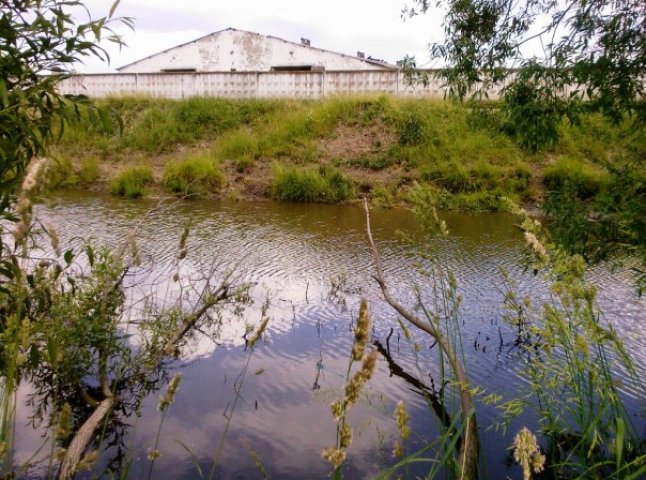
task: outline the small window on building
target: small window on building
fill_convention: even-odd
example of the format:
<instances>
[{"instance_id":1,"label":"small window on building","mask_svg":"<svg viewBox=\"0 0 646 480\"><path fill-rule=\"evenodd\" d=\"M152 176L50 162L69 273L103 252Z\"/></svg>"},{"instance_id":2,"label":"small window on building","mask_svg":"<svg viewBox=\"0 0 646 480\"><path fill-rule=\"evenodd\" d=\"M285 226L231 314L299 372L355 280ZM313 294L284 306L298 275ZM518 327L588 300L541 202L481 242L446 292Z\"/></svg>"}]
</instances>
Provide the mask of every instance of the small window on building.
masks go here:
<instances>
[{"instance_id":1,"label":"small window on building","mask_svg":"<svg viewBox=\"0 0 646 480\"><path fill-rule=\"evenodd\" d=\"M169 73L191 73L196 72L196 68L164 68L166 69L161 69L162 72Z\"/></svg>"},{"instance_id":2,"label":"small window on building","mask_svg":"<svg viewBox=\"0 0 646 480\"><path fill-rule=\"evenodd\" d=\"M311 71L316 72L324 71L326 69L322 66L312 65L279 65L271 67L271 71L277 72L286 71L292 71L307 72Z\"/></svg>"}]
</instances>

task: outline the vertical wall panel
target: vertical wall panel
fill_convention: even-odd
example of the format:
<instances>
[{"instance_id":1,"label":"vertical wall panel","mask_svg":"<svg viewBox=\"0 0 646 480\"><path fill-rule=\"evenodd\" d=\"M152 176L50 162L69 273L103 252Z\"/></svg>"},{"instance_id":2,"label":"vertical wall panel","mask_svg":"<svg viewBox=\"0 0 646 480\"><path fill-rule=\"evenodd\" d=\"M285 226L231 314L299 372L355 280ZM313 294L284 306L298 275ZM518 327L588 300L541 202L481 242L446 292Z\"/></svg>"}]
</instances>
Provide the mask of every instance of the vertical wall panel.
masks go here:
<instances>
[{"instance_id":1,"label":"vertical wall panel","mask_svg":"<svg viewBox=\"0 0 646 480\"><path fill-rule=\"evenodd\" d=\"M120 95L146 95L154 97L177 99L199 96L207 96L231 98L300 98L317 99L326 96L344 94L372 94L387 93L400 96L417 97L444 98L446 90L442 82L429 75L429 81L427 85L420 83L413 85L407 83L402 73L395 71L373 70L357 70L352 71L298 72L216 72L194 73L101 74L75 75L63 80L59 85L60 92L64 94L84 95L97 98ZM490 89L490 98L498 98L500 86Z\"/></svg>"}]
</instances>

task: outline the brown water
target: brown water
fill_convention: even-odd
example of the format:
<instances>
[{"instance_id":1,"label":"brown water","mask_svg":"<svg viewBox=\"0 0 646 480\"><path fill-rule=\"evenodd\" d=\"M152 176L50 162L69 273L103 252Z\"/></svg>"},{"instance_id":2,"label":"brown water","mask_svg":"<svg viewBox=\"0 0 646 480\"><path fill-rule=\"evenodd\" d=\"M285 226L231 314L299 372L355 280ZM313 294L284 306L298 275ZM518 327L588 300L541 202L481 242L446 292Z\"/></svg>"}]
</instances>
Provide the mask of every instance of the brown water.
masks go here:
<instances>
[{"instance_id":1,"label":"brown water","mask_svg":"<svg viewBox=\"0 0 646 480\"><path fill-rule=\"evenodd\" d=\"M216 478L263 478L254 458L258 456L270 478L327 478L331 468L321 457L321 450L335 442L335 426L328 404L341 396L352 339L351 327L361 295L370 299L374 322L373 339L384 343L393 327L390 344L393 360L427 384L438 378L437 351L425 335L414 333L421 347L417 362L412 349L399 332L396 316L383 305L372 276L373 268L366 241L364 212L359 207L262 203L183 202L162 207L147 201L129 202L108 197L72 194L55 198L36 209L43 222L56 225L63 240L78 245L91 235L96 242L116 246L135 225L139 246L147 267L129 281L140 284L130 300L151 290L166 292L182 229L190 219L189 254L181 269L186 278L216 263L221 273L234 268L244 280L254 282L252 293L257 302L242 319L227 318L218 333L200 333L169 373L183 372L183 380L178 395L165 420L159 448L162 454L155 464L152 478L199 478L198 467L207 477L217 457ZM511 395L523 387L510 346L515 334L501 319L503 283L499 267L504 267L518 283L519 290L539 299L546 295L546 286L523 268L524 250L521 236L508 214L445 214L451 233L450 242L435 245L457 277L464 300L461 311L463 343L471 381L491 391ZM392 414L397 401L403 400L409 408L413 433L404 450L409 453L433 440L438 431L436 418L408 382L391 374L383 357L359 404L352 408L348 419L355 432L344 472L346 478L372 478L394 462L391 452L398 433ZM395 293L409 305L413 305L413 286L428 287L428 280L417 273L418 257L410 253L422 234L412 213L399 210L373 210L373 231L383 255L387 276ZM600 300L608 319L624 332L640 373L646 373L646 330L644 302L636 299L629 275L600 266L591 272L591 279L600 285ZM107 449L95 474L110 461L132 461L129 478L148 478L147 450L153 446L161 418L156 406L161 392L147 398L140 416L123 417L127 426L119 438L128 454L119 460L117 447ZM478 418L483 434L483 460L490 478L521 478L518 468L506 466L507 450L518 427L534 422L530 416L517 419L507 435L484 431L494 420L495 411L479 404ZM258 304L269 298L271 322L265 339L250 357L244 346L245 322L258 324ZM25 427L19 430L18 455L25 459L43 443L40 433ZM639 410L638 394L627 387L625 394L630 409ZM330 297L331 281L340 282L342 296ZM28 409L20 409L19 422L26 422ZM219 455L217 451L228 423L228 432ZM240 375L248 361L247 375L241 384ZM427 466L411 472L423 473Z\"/></svg>"}]
</instances>

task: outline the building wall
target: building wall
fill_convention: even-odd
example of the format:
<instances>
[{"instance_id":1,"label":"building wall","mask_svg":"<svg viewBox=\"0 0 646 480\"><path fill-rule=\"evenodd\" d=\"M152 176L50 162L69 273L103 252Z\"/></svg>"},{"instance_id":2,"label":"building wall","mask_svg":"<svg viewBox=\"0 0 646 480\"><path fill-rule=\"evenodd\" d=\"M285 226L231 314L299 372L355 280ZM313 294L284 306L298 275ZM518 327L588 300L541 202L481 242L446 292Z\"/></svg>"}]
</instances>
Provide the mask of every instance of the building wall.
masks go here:
<instances>
[{"instance_id":1,"label":"building wall","mask_svg":"<svg viewBox=\"0 0 646 480\"><path fill-rule=\"evenodd\" d=\"M158 72L168 69L194 69L198 72L228 72L232 71L245 72L269 72L272 66L295 66L310 65L332 70L369 70L380 69L378 65L355 57L306 46L273 37L250 32L228 29L207 36L189 43L181 45L123 67L118 70L123 73L145 73Z\"/></svg>"},{"instance_id":2,"label":"building wall","mask_svg":"<svg viewBox=\"0 0 646 480\"><path fill-rule=\"evenodd\" d=\"M59 90L62 94L83 95L96 98L126 95L142 95L163 98L179 99L200 96L235 98L306 98L317 99L332 95L347 94L373 94L386 93L401 96L443 98L446 93L441 81L430 77L428 85L409 85L401 72L393 71L374 70L369 71L305 72L234 72L126 74L102 74L76 75L63 80L59 85ZM489 92L490 98L497 98L498 88Z\"/></svg>"}]
</instances>

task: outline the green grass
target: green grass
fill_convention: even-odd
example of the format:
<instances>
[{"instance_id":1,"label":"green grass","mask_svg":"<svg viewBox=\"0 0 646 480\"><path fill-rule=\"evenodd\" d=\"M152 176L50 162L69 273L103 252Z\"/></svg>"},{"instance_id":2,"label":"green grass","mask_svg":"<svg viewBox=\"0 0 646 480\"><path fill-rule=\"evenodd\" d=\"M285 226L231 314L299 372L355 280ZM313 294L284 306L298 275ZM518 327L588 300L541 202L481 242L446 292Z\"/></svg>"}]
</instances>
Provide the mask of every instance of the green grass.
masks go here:
<instances>
[{"instance_id":1,"label":"green grass","mask_svg":"<svg viewBox=\"0 0 646 480\"><path fill-rule=\"evenodd\" d=\"M90 108L84 115L85 121L67 127L58 146L62 156L73 160L75 178L60 171L61 186L96 181L98 169L88 158L104 162L132 163L132 157L146 163L151 156L181 157L187 151L209 154L225 170L234 169L239 176L248 176L264 185L274 185L266 194L278 198L305 198L309 201L327 201L331 198L347 198L345 194L331 194L325 182L312 173L323 165L334 165L341 173L351 176L357 184L377 184L373 177L383 170L388 188L397 185L394 195L404 199L410 182L398 182L403 177L416 181L441 194L450 208L483 208L496 203L493 199L504 196L523 202L541 199L540 188L549 189L569 176L591 195L603 185L604 171L625 156L639 157L645 147L636 140L631 120L615 126L597 114L584 116L576 126L564 121L560 128L561 140L550 150L539 153L525 152L515 140L503 133L498 105L492 102L485 111L442 100L338 96L319 101L301 100L234 100L202 98L175 101L147 98L108 99L99 102L123 120L123 132L116 121L111 125L96 121ZM283 194L270 167L274 163L309 174L311 178L296 180L297 174L291 174L292 193ZM165 186L176 192L184 192L193 180ZM198 187L205 192L213 191L213 187ZM296 186L310 184L299 193ZM319 193L312 195L303 193L310 189Z\"/></svg>"},{"instance_id":2,"label":"green grass","mask_svg":"<svg viewBox=\"0 0 646 480\"><path fill-rule=\"evenodd\" d=\"M555 164L546 168L544 172L544 180L548 189L553 190L560 190L566 188L570 188L581 198L589 198L595 196L609 181L609 175L600 168L576 159L564 157L559 159Z\"/></svg>"},{"instance_id":3,"label":"green grass","mask_svg":"<svg viewBox=\"0 0 646 480\"><path fill-rule=\"evenodd\" d=\"M426 166L421 173L422 179L431 182L437 186L445 189L451 193L469 193L498 190L502 193L523 195L527 193L531 176L531 171L528 165L522 161L512 165L501 166L492 164L483 160L479 160L475 162L464 164L454 160L440 162Z\"/></svg>"},{"instance_id":4,"label":"green grass","mask_svg":"<svg viewBox=\"0 0 646 480\"><path fill-rule=\"evenodd\" d=\"M189 157L180 161L167 164L164 172L163 181L164 186L173 193L184 195L201 195L219 192L224 182L224 176L217 164L213 159L208 156L198 156Z\"/></svg>"},{"instance_id":5,"label":"green grass","mask_svg":"<svg viewBox=\"0 0 646 480\"><path fill-rule=\"evenodd\" d=\"M351 180L337 170L329 167L321 167L317 169L303 169L278 166L274 167L271 191L273 198L281 201L334 203L352 198L354 194L354 186Z\"/></svg>"},{"instance_id":6,"label":"green grass","mask_svg":"<svg viewBox=\"0 0 646 480\"><path fill-rule=\"evenodd\" d=\"M75 164L66 157L55 156L52 160L48 162L47 175L47 181L48 187L53 189L70 188L81 186L86 186L94 183L99 180L100 174L99 160L95 157L90 157L84 158Z\"/></svg>"},{"instance_id":7,"label":"green grass","mask_svg":"<svg viewBox=\"0 0 646 480\"><path fill-rule=\"evenodd\" d=\"M229 100L198 97L180 101L135 97L101 100L100 105L112 111L114 117L111 126L107 127L93 119L93 109L88 108L83 117L83 121L69 126L63 133L62 145L73 148L95 148L107 156L128 149L154 153L170 152L177 146L194 142L206 137L214 137L243 125L250 125L264 115L283 108L280 102L267 100ZM123 132L121 132L117 120L120 116L123 122Z\"/></svg>"},{"instance_id":8,"label":"green grass","mask_svg":"<svg viewBox=\"0 0 646 480\"><path fill-rule=\"evenodd\" d=\"M77 173L79 179L79 183L86 185L91 184L97 181L100 177L100 173L99 160L95 157L89 157L81 160L78 172Z\"/></svg>"},{"instance_id":9,"label":"green grass","mask_svg":"<svg viewBox=\"0 0 646 480\"><path fill-rule=\"evenodd\" d=\"M48 162L47 175L47 183L49 187L55 189L60 188L73 187L77 185L79 181L79 179L70 160L66 157L58 156Z\"/></svg>"},{"instance_id":10,"label":"green grass","mask_svg":"<svg viewBox=\"0 0 646 480\"><path fill-rule=\"evenodd\" d=\"M129 198L138 198L144 196L145 192L145 187L153 181L153 173L151 167L147 166L134 166L123 170L113 178L110 184L110 189L112 194Z\"/></svg>"}]
</instances>

